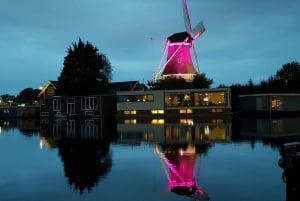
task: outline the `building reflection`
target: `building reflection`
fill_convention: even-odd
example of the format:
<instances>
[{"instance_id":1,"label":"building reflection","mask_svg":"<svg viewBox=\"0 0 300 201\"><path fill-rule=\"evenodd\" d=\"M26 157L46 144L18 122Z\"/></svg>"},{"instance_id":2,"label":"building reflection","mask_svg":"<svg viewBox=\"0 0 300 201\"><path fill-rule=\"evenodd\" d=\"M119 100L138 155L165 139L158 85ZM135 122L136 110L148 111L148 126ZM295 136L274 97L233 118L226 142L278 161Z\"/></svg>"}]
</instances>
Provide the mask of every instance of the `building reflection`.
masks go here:
<instances>
[{"instance_id":1,"label":"building reflection","mask_svg":"<svg viewBox=\"0 0 300 201\"><path fill-rule=\"evenodd\" d=\"M168 189L172 192L177 194L191 197L195 200L210 200L207 194L198 183L200 174L201 156L207 153L208 149L216 142L231 143L231 122L224 119L175 119L171 120L165 119L154 119L146 121L145 119L123 119L118 122L118 129L119 137L118 142L124 144L137 145L141 143L147 143L154 144L154 151L159 158L165 175L168 182Z\"/></svg>"},{"instance_id":2,"label":"building reflection","mask_svg":"<svg viewBox=\"0 0 300 201\"><path fill-rule=\"evenodd\" d=\"M206 143L227 142L231 142L231 126L232 128L231 122L223 119L180 119L169 121L162 119L153 119L146 121L143 119L125 119L118 121L117 129L119 134L118 143L129 144L140 144L141 142L154 143L165 143L163 142L179 144L180 143L185 143L199 144Z\"/></svg>"},{"instance_id":3,"label":"building reflection","mask_svg":"<svg viewBox=\"0 0 300 201\"><path fill-rule=\"evenodd\" d=\"M80 120L58 120L51 122L46 121L41 123L41 141L40 145L43 150L44 147L53 148L58 148L59 154L64 165L65 176L66 176L70 185L81 193L89 191L100 182L100 180L106 176L110 172L112 165L112 157L110 147L110 143L116 136L116 125L113 120L97 119L84 119Z\"/></svg>"},{"instance_id":4,"label":"building reflection","mask_svg":"<svg viewBox=\"0 0 300 201\"><path fill-rule=\"evenodd\" d=\"M23 134L26 136L37 135L40 131L40 119L36 119L28 118L20 119L10 118L8 119L0 119L0 135L2 131L3 132L15 129L16 128Z\"/></svg>"},{"instance_id":5,"label":"building reflection","mask_svg":"<svg viewBox=\"0 0 300 201\"><path fill-rule=\"evenodd\" d=\"M268 138L288 137L299 136L300 134L300 118L242 118L240 119L239 120L240 132L243 137Z\"/></svg>"},{"instance_id":6,"label":"building reflection","mask_svg":"<svg viewBox=\"0 0 300 201\"><path fill-rule=\"evenodd\" d=\"M261 141L271 146L278 147L283 143L288 142L296 138L299 142L300 118L270 119L240 119L233 121L225 119L201 119L179 118L177 119L118 119L118 123L114 120L110 119L57 120L53 121L34 119L0 119L0 134L4 134L11 129L19 129L22 135L30 136L39 134L41 138L40 145L42 149L58 149L59 154L63 163L65 175L71 187L82 193L92 190L111 170L112 166L111 143L131 145L149 144L154 147L155 152L161 161L162 165L170 191L177 194L190 196L194 199L201 198L202 200L209 198L201 186L201 178L199 181L201 159L215 143L238 143L249 139L254 142ZM290 193L287 190L287 198ZM294 200L290 198L286 200Z\"/></svg>"}]
</instances>

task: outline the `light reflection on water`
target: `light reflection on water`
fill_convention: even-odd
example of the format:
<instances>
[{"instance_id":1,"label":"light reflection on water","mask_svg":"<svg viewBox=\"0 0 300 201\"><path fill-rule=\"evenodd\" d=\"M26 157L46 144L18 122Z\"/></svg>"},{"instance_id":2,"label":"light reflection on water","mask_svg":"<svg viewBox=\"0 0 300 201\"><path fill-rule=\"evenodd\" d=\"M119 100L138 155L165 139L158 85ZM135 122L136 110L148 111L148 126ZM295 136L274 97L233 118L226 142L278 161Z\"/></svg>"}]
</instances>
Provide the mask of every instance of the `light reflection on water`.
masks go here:
<instances>
[{"instance_id":1,"label":"light reflection on water","mask_svg":"<svg viewBox=\"0 0 300 201\"><path fill-rule=\"evenodd\" d=\"M298 125L293 126L298 119L257 120L253 119L234 120L210 119L206 120L182 119L169 121L165 120L150 120L128 119L117 122L103 119L91 119L63 121L33 120L0 120L0 200L173 200L207 200L208 196L212 200L267 200L280 201L285 200L285 185L281 178L282 171L277 164L280 155L278 149L281 143L293 140L282 136L286 135L299 137Z\"/></svg>"}]
</instances>

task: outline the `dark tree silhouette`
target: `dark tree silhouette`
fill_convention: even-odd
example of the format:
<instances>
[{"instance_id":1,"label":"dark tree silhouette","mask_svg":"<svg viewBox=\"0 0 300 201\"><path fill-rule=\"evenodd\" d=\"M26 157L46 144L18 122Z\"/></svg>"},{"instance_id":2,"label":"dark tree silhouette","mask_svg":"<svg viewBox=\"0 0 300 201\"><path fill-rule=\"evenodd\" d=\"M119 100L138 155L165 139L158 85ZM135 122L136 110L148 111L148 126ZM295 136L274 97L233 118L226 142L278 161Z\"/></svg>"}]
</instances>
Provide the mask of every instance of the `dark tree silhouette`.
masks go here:
<instances>
[{"instance_id":1,"label":"dark tree silhouette","mask_svg":"<svg viewBox=\"0 0 300 201\"><path fill-rule=\"evenodd\" d=\"M16 97L14 95L6 94L2 94L0 97L0 101L1 99L0 103L2 103L0 105L5 104L8 104L9 101L15 101Z\"/></svg>"},{"instance_id":2,"label":"dark tree silhouette","mask_svg":"<svg viewBox=\"0 0 300 201\"><path fill-rule=\"evenodd\" d=\"M152 86L152 89L157 90L179 89L184 89L203 88L210 88L210 86L213 82L213 80L206 77L207 76L203 73L195 75L193 82L187 82L182 78L178 78L174 77L174 78L169 77L163 80L160 80Z\"/></svg>"},{"instance_id":3,"label":"dark tree silhouette","mask_svg":"<svg viewBox=\"0 0 300 201\"><path fill-rule=\"evenodd\" d=\"M73 187L78 190L80 194L91 191L93 187L97 185L100 181L102 177L103 178L110 172L112 165L112 161L109 142L104 142L99 140L85 139L60 139L58 143L59 154L64 164L65 175L68 179L69 185Z\"/></svg>"},{"instance_id":4,"label":"dark tree silhouette","mask_svg":"<svg viewBox=\"0 0 300 201\"><path fill-rule=\"evenodd\" d=\"M111 79L112 68L110 63L106 56L98 52L98 49L88 42L84 43L80 38L78 43L73 43L73 46L68 48L67 55L64 59L64 66L58 80L57 94L66 96L73 95L95 95L102 94L108 91L108 84Z\"/></svg>"},{"instance_id":5,"label":"dark tree silhouette","mask_svg":"<svg viewBox=\"0 0 300 201\"><path fill-rule=\"evenodd\" d=\"M193 88L210 88L211 84L213 83L213 79L211 79L207 78L205 73L200 73L202 74L198 74L194 77L193 84Z\"/></svg>"},{"instance_id":6,"label":"dark tree silhouette","mask_svg":"<svg viewBox=\"0 0 300 201\"><path fill-rule=\"evenodd\" d=\"M156 90L160 90L177 89L182 89L186 88L186 83L184 79L182 78L173 78L169 77L163 80L160 80L153 85L152 88L152 89Z\"/></svg>"},{"instance_id":7,"label":"dark tree silhouette","mask_svg":"<svg viewBox=\"0 0 300 201\"><path fill-rule=\"evenodd\" d=\"M40 91L39 89L27 88L26 88L20 92L17 96L15 101L19 103L32 104L37 100L37 97Z\"/></svg>"},{"instance_id":8,"label":"dark tree silhouette","mask_svg":"<svg viewBox=\"0 0 300 201\"><path fill-rule=\"evenodd\" d=\"M261 82L258 87L260 92L268 93L299 93L300 91L300 64L294 61L289 63L285 64L277 71L275 75L271 76L265 81L261 81Z\"/></svg>"},{"instance_id":9,"label":"dark tree silhouette","mask_svg":"<svg viewBox=\"0 0 300 201\"><path fill-rule=\"evenodd\" d=\"M236 84L230 86L231 90L231 104L233 113L239 112L239 95L247 94L266 93L300 93L300 63L293 61L292 62L285 64L278 70L277 70L275 75L271 76L266 80L261 81L259 85L254 85L251 78L249 79L248 84L244 85Z\"/></svg>"}]
</instances>

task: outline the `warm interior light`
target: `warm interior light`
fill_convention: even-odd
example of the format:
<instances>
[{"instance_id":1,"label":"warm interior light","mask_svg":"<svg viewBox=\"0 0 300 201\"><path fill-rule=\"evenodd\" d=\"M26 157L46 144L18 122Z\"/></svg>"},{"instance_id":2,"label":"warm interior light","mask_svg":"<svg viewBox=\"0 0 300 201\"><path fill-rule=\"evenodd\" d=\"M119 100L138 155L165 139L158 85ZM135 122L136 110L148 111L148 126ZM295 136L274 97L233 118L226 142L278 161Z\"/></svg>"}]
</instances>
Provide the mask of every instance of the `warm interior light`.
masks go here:
<instances>
[{"instance_id":1,"label":"warm interior light","mask_svg":"<svg viewBox=\"0 0 300 201\"><path fill-rule=\"evenodd\" d=\"M154 114L164 114L164 110L151 110L151 113Z\"/></svg>"},{"instance_id":2,"label":"warm interior light","mask_svg":"<svg viewBox=\"0 0 300 201\"><path fill-rule=\"evenodd\" d=\"M152 119L151 122L151 124L164 124L164 119Z\"/></svg>"}]
</instances>

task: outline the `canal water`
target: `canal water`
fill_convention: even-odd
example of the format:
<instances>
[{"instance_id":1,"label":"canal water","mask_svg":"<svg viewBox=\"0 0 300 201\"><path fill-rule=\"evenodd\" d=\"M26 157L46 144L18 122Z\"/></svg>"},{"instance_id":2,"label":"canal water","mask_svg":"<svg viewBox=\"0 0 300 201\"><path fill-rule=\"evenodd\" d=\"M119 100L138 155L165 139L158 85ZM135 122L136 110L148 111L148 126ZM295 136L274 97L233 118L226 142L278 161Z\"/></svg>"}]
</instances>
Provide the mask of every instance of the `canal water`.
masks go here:
<instances>
[{"instance_id":1,"label":"canal water","mask_svg":"<svg viewBox=\"0 0 300 201\"><path fill-rule=\"evenodd\" d=\"M61 120L54 121L30 119L22 120L0 120L0 201L38 201L81 200L94 201L98 200L107 201L133 200L154 201L210 200L215 201L251 201L255 200L276 201L287 201L286 186L282 178L283 170L278 166L280 144L300 139L300 119L296 118L288 119L243 119L235 120L213 119L173 119L169 121L164 119L126 119L117 121L105 119Z\"/></svg>"}]
</instances>

